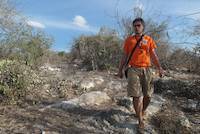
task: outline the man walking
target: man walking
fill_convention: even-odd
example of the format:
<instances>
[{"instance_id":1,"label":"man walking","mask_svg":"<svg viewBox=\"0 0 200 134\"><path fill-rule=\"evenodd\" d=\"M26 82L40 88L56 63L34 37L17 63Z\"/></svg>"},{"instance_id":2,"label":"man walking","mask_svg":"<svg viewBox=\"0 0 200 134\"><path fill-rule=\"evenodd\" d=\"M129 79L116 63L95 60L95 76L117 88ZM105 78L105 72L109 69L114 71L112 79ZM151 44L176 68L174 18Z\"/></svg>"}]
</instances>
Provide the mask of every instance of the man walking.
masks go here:
<instances>
[{"instance_id":1,"label":"man walking","mask_svg":"<svg viewBox=\"0 0 200 134\"><path fill-rule=\"evenodd\" d=\"M124 50L124 54L121 60L119 68L119 71L117 75L121 78L123 77L123 69L126 68L125 65L129 56L130 56L131 55L127 68L128 67L127 77L128 82L127 91L129 97L133 97L133 105L137 115L139 123L139 128L144 128L144 124L143 117L148 106L150 102L153 92L152 73L150 68L151 66L151 59L159 71L160 78L161 77L162 77L164 73L164 72L159 62L155 49L157 47L153 39L149 36L144 34L145 23L143 19L141 18L137 18L132 22L135 33L135 35L132 35L126 38L123 49ZM136 47L133 51L133 49L136 45ZM132 50L133 52L132 56L131 53Z\"/></svg>"}]
</instances>

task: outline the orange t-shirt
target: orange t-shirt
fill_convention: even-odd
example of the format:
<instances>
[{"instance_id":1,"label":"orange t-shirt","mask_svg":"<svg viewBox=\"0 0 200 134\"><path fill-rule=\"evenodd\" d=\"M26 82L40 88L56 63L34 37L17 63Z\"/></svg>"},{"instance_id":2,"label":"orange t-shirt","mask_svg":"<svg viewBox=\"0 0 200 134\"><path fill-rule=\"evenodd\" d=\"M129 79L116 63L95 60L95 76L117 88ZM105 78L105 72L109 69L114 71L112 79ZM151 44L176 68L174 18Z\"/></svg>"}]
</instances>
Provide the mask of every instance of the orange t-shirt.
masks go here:
<instances>
[{"instance_id":1,"label":"orange t-shirt","mask_svg":"<svg viewBox=\"0 0 200 134\"><path fill-rule=\"evenodd\" d=\"M133 53L133 54L129 62L129 65L139 67L147 67L151 66L150 54L153 49L157 47L154 41L150 36L146 35L144 35L143 38L140 43L137 47ZM134 34L134 36L130 36L125 40L124 45L124 50L125 54L129 55L131 52L133 48L136 44L140 37L136 37Z\"/></svg>"}]
</instances>

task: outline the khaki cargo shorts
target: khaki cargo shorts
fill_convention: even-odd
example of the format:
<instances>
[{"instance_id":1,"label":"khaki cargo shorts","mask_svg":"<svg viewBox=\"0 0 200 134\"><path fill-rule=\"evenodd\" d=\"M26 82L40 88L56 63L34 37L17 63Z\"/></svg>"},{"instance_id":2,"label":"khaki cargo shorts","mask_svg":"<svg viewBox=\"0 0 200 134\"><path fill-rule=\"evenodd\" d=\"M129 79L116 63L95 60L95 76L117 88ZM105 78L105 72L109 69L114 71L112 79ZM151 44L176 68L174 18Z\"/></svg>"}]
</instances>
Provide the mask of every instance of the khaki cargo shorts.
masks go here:
<instances>
[{"instance_id":1,"label":"khaki cargo shorts","mask_svg":"<svg viewBox=\"0 0 200 134\"><path fill-rule=\"evenodd\" d=\"M153 87L153 83L152 72L150 68L136 68L130 67L128 70L128 78L127 95L130 97L135 97L146 96L151 97L154 91Z\"/></svg>"}]
</instances>

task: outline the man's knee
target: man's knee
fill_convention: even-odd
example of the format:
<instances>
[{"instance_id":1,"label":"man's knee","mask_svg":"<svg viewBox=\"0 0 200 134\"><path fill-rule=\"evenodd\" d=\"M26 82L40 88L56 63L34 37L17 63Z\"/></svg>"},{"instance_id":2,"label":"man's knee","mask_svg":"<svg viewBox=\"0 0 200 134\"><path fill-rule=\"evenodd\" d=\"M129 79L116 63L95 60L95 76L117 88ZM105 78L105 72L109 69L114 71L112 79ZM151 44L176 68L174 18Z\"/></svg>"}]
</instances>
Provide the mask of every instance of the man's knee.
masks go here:
<instances>
[{"instance_id":1,"label":"man's knee","mask_svg":"<svg viewBox=\"0 0 200 134\"><path fill-rule=\"evenodd\" d=\"M141 97L133 97L133 101L137 101L141 100Z\"/></svg>"},{"instance_id":2,"label":"man's knee","mask_svg":"<svg viewBox=\"0 0 200 134\"><path fill-rule=\"evenodd\" d=\"M143 98L147 100L151 100L151 96L145 95Z\"/></svg>"}]
</instances>

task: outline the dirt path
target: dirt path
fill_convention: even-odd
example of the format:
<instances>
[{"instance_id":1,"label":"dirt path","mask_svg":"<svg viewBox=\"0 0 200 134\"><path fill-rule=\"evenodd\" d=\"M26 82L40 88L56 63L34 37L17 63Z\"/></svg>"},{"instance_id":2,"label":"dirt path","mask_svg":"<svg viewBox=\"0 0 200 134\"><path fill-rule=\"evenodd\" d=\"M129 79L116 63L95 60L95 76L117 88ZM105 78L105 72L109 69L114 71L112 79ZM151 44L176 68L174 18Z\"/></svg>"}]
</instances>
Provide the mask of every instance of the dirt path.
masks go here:
<instances>
[{"instance_id":1,"label":"dirt path","mask_svg":"<svg viewBox=\"0 0 200 134\"><path fill-rule=\"evenodd\" d=\"M110 134L114 133L133 134L138 133L137 128L137 122L130 98L126 98L126 81L115 78L113 75L106 72L81 72L81 71L71 75L57 71L59 72L41 73L46 82L40 91L41 103L36 103L36 105L8 106L0 106L0 134L12 134L16 133L29 134L38 134L42 132L46 134L94 134L103 134L107 133ZM169 117L163 117L162 111L171 117L174 117L169 115L164 104L168 103L169 99L166 93L178 93L171 90L164 92L161 90L162 86L156 91L159 93L154 95L151 103L148 109L148 118L146 121L146 125L144 133L157 133L162 132L158 125L158 121L162 121L162 119ZM75 107L69 107L68 103L64 105L56 107L50 107L51 105L58 104L65 102L69 102L75 99L79 99L86 94L97 91L108 95L110 99L109 101L102 101L101 104L95 105L97 100L99 103L100 97L92 98L92 102L85 105L79 105ZM91 98L85 98L86 102L91 100ZM190 114L185 113L186 117L192 116ZM193 117L189 119L189 124L191 120ZM195 121L198 125L198 120ZM164 89L168 89L165 86Z\"/></svg>"}]
</instances>

